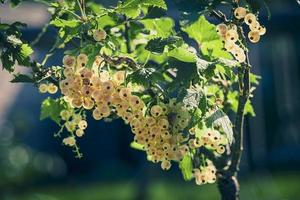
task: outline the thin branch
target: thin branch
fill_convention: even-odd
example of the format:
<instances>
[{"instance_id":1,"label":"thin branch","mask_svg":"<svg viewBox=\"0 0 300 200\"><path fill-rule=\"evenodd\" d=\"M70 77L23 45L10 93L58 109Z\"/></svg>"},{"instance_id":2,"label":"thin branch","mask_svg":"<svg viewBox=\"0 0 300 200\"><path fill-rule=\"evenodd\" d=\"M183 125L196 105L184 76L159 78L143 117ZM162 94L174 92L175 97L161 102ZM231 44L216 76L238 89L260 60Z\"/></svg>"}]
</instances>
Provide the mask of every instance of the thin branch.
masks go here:
<instances>
[{"instance_id":1,"label":"thin branch","mask_svg":"<svg viewBox=\"0 0 300 200\"><path fill-rule=\"evenodd\" d=\"M250 69L251 67L249 59L248 51L246 51L246 63L242 65L240 70L239 73L239 93L238 108L235 121L234 128L234 134L235 142L232 146L231 148L232 152L231 163L229 170L234 176L239 171L239 167L243 150L243 134L244 114L245 106L248 100L250 92ZM246 38L242 27L240 27L239 31L242 36L243 42L245 46L247 46L246 42Z\"/></svg>"}]
</instances>

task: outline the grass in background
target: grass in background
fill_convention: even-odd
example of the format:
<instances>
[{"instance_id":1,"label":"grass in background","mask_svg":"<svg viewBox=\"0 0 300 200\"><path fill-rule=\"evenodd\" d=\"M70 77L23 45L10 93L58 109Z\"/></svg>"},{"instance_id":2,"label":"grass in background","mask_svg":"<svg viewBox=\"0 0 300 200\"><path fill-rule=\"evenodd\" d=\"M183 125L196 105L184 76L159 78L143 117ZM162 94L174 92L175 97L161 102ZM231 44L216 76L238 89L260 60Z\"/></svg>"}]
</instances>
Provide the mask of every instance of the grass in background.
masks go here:
<instances>
[{"instance_id":1,"label":"grass in background","mask_svg":"<svg viewBox=\"0 0 300 200\"><path fill-rule=\"evenodd\" d=\"M144 192L147 200L196 200L216 200L220 199L215 183L214 185L196 186L193 182L180 184L176 182L175 183L168 181L153 181L147 188L145 191L140 191L136 184L132 183L131 184L125 183L98 184L78 186L56 186L44 188L36 188L26 192L25 194L11 194L6 197L5 200L133 200L139 192ZM294 200L299 199L300 193L300 173L280 173L282 174L268 175L257 175L242 179L241 198L243 200Z\"/></svg>"}]
</instances>

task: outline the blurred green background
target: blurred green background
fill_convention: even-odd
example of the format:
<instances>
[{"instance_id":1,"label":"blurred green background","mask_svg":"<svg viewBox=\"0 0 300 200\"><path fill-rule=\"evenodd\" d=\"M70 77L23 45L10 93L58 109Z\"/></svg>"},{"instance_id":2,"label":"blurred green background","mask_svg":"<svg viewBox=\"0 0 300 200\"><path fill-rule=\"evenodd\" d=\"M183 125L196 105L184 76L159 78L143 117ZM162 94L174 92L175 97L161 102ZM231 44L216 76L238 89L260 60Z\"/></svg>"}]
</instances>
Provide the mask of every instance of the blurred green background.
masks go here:
<instances>
[{"instance_id":1,"label":"blurred green background","mask_svg":"<svg viewBox=\"0 0 300 200\"><path fill-rule=\"evenodd\" d=\"M70 149L61 145L61 141L54 138L53 133L58 129L52 121L39 121L40 103L45 96L38 94L37 89L30 85L23 84L15 85L9 83L10 77L6 72L0 71L0 200L110 200L129 199L164 200L173 199L178 200L193 199L214 200L220 198L215 184L202 186L196 186L194 182L184 182L176 166L167 172L162 171L159 166L147 162L144 153L134 150L129 147L132 137L129 127L125 126L121 120L111 123L98 122L90 123L86 135L80 142L81 149L84 154L84 158L80 160L74 158ZM268 33L259 44L251 46L251 61L254 67L253 71L262 76L261 85L257 88L253 101L257 116L253 118L246 117L245 153L242 161L240 177L241 183L241 200L300 200L300 119L299 115L300 107L300 6L296 0L268 1L272 15L271 19L267 20L266 10L262 10L260 20L268 28ZM28 23L28 29L24 30L24 39L33 40L49 18L46 8L38 4L28 2L23 4L16 9L12 9L5 5L0 7L0 19L4 22L10 22L18 20ZM36 48L36 59L41 60L54 38L50 31ZM178 2L170 0L168 15L178 18ZM53 57L50 64L59 65L61 61L61 54ZM105 5L115 5L116 1L98 1Z\"/></svg>"}]
</instances>

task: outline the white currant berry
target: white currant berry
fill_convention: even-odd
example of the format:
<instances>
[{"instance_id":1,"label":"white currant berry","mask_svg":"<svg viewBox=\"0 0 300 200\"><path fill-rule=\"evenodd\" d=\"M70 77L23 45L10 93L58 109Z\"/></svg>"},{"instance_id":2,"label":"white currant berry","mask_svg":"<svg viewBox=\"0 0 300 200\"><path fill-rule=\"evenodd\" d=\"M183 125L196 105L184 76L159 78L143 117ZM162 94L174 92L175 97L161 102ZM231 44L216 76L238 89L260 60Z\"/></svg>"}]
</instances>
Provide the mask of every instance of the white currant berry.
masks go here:
<instances>
[{"instance_id":1,"label":"white currant berry","mask_svg":"<svg viewBox=\"0 0 300 200\"><path fill-rule=\"evenodd\" d=\"M47 91L48 89L48 93L53 94L54 94L58 91L58 87L52 83L51 82L48 86Z\"/></svg>"},{"instance_id":2,"label":"white currant berry","mask_svg":"<svg viewBox=\"0 0 300 200\"><path fill-rule=\"evenodd\" d=\"M77 137L82 137L84 134L84 130L82 129L77 129L75 133Z\"/></svg>"},{"instance_id":3,"label":"white currant berry","mask_svg":"<svg viewBox=\"0 0 300 200\"><path fill-rule=\"evenodd\" d=\"M39 87L39 92L42 93L47 93L48 90L48 86L45 84L40 84Z\"/></svg>"},{"instance_id":4,"label":"white currant berry","mask_svg":"<svg viewBox=\"0 0 300 200\"><path fill-rule=\"evenodd\" d=\"M85 130L86 129L88 125L86 120L81 120L78 124L79 129Z\"/></svg>"},{"instance_id":5,"label":"white currant berry","mask_svg":"<svg viewBox=\"0 0 300 200\"><path fill-rule=\"evenodd\" d=\"M63 64L65 68L74 68L76 63L76 58L74 56L66 55L65 55L63 59Z\"/></svg>"},{"instance_id":6,"label":"white currant berry","mask_svg":"<svg viewBox=\"0 0 300 200\"><path fill-rule=\"evenodd\" d=\"M228 28L226 24L219 24L218 26L217 24L216 30L219 35L225 35L228 30Z\"/></svg>"},{"instance_id":7,"label":"white currant berry","mask_svg":"<svg viewBox=\"0 0 300 200\"><path fill-rule=\"evenodd\" d=\"M239 8L236 8L234 12L234 16L238 19L242 19L246 16L247 12L246 8L242 7L237 7Z\"/></svg>"},{"instance_id":8,"label":"white currant berry","mask_svg":"<svg viewBox=\"0 0 300 200\"><path fill-rule=\"evenodd\" d=\"M230 29L232 30L227 31L226 36L226 40L234 43L235 42L237 41L239 37L238 38L238 34L236 30Z\"/></svg>"},{"instance_id":9,"label":"white currant berry","mask_svg":"<svg viewBox=\"0 0 300 200\"><path fill-rule=\"evenodd\" d=\"M107 35L105 31L103 30L95 30L93 33L93 37L95 41L101 41L105 39Z\"/></svg>"},{"instance_id":10,"label":"white currant berry","mask_svg":"<svg viewBox=\"0 0 300 200\"><path fill-rule=\"evenodd\" d=\"M266 28L264 26L260 26L258 29L259 33L262 37L263 34L264 36L266 32Z\"/></svg>"},{"instance_id":11,"label":"white currant berry","mask_svg":"<svg viewBox=\"0 0 300 200\"><path fill-rule=\"evenodd\" d=\"M250 25L256 22L257 20L255 15L251 13L249 13L245 16L244 20L247 25Z\"/></svg>"},{"instance_id":12,"label":"white currant berry","mask_svg":"<svg viewBox=\"0 0 300 200\"><path fill-rule=\"evenodd\" d=\"M260 36L259 31L250 31L248 34L248 36L249 40L253 43L255 43L259 42L260 38Z\"/></svg>"}]
</instances>

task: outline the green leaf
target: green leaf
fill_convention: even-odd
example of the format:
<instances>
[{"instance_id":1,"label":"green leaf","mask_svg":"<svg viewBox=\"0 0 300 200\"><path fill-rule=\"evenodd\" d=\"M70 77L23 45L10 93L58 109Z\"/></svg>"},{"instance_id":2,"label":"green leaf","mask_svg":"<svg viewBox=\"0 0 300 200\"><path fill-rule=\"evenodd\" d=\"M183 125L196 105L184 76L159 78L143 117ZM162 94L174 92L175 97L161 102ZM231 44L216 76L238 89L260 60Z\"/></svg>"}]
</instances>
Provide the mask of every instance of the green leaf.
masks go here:
<instances>
[{"instance_id":1,"label":"green leaf","mask_svg":"<svg viewBox=\"0 0 300 200\"><path fill-rule=\"evenodd\" d=\"M32 83L35 81L32 79L33 78L29 76L24 74L14 74L14 78L9 82L16 83L20 82L25 83Z\"/></svg>"},{"instance_id":2,"label":"green leaf","mask_svg":"<svg viewBox=\"0 0 300 200\"><path fill-rule=\"evenodd\" d=\"M249 99L246 103L244 113L245 115L249 114L250 116L255 117L256 115L253 107L250 100Z\"/></svg>"},{"instance_id":3,"label":"green leaf","mask_svg":"<svg viewBox=\"0 0 300 200\"><path fill-rule=\"evenodd\" d=\"M26 58L30 56L33 52L32 48L27 44L22 44L21 46L20 53L23 58Z\"/></svg>"},{"instance_id":4,"label":"green leaf","mask_svg":"<svg viewBox=\"0 0 300 200\"><path fill-rule=\"evenodd\" d=\"M21 2L23 0L11 0L10 3L12 7L14 7L18 6Z\"/></svg>"},{"instance_id":5,"label":"green leaf","mask_svg":"<svg viewBox=\"0 0 300 200\"><path fill-rule=\"evenodd\" d=\"M45 120L43 119L49 118L51 119L58 124L60 123L60 112L66 108L67 108L67 105L60 99L53 99L49 97L43 101L41 107L40 121L41 120Z\"/></svg>"},{"instance_id":6,"label":"green leaf","mask_svg":"<svg viewBox=\"0 0 300 200\"><path fill-rule=\"evenodd\" d=\"M144 8L148 9L148 7L157 7L166 10L167 8L166 4L165 4L164 0L126 0L123 2L118 4L117 11L118 12L125 15L130 18L134 18L138 17L141 13L142 12L142 8Z\"/></svg>"},{"instance_id":7,"label":"green leaf","mask_svg":"<svg viewBox=\"0 0 300 200\"><path fill-rule=\"evenodd\" d=\"M189 50L187 45L183 45L181 46L170 51L169 51L167 55L169 56L177 59L184 62L192 63L196 62L197 58L196 54L193 52Z\"/></svg>"},{"instance_id":8,"label":"green leaf","mask_svg":"<svg viewBox=\"0 0 300 200\"><path fill-rule=\"evenodd\" d=\"M226 134L227 139L230 145L231 144L232 144L234 138L233 137L233 131L232 124L228 116L220 109L219 109L214 112L206 119L206 124L207 122L208 127L214 126L216 127L220 127L225 134Z\"/></svg>"},{"instance_id":9,"label":"green leaf","mask_svg":"<svg viewBox=\"0 0 300 200\"><path fill-rule=\"evenodd\" d=\"M189 37L197 41L198 45L201 50L202 54L215 57L231 58L230 54L227 52L223 50L223 45L221 40L216 31L216 26L207 21L203 15L201 15L197 21L193 23L188 26L182 28L183 31L187 33Z\"/></svg>"},{"instance_id":10,"label":"green leaf","mask_svg":"<svg viewBox=\"0 0 300 200\"><path fill-rule=\"evenodd\" d=\"M203 97L203 93L202 89L198 86L199 87L193 87L186 90L186 94L183 99L182 102L183 100L184 105L185 105L189 108L198 108L202 95Z\"/></svg>"},{"instance_id":11,"label":"green leaf","mask_svg":"<svg viewBox=\"0 0 300 200\"><path fill-rule=\"evenodd\" d=\"M145 27L145 29L151 32L150 38L155 38L157 37L166 38L173 34L174 32L173 27L174 29L174 22L171 18L163 17L162 18L152 19L148 19L140 20L140 21Z\"/></svg>"},{"instance_id":12,"label":"green leaf","mask_svg":"<svg viewBox=\"0 0 300 200\"><path fill-rule=\"evenodd\" d=\"M153 76L159 76L159 75L156 70L157 69L150 67L146 67L148 68L142 68L137 70L128 76L128 80L129 80L134 83L140 84L145 86L149 86L150 85L150 81L155 77Z\"/></svg>"},{"instance_id":13,"label":"green leaf","mask_svg":"<svg viewBox=\"0 0 300 200\"><path fill-rule=\"evenodd\" d=\"M79 25L79 21L74 19L72 20L66 20L58 18L55 19L50 21L50 24L57 27L67 27L74 28L78 26Z\"/></svg>"},{"instance_id":14,"label":"green leaf","mask_svg":"<svg viewBox=\"0 0 300 200\"><path fill-rule=\"evenodd\" d=\"M174 36L170 36L172 37L164 38L155 38L149 41L145 47L145 49L152 52L161 54L162 53L164 52L166 46L167 47L169 51L170 50L176 49L176 47L180 46L184 43L183 42L182 38Z\"/></svg>"},{"instance_id":15,"label":"green leaf","mask_svg":"<svg viewBox=\"0 0 300 200\"><path fill-rule=\"evenodd\" d=\"M182 161L180 161L179 166L179 167L181 170L184 180L188 181L192 179L193 177L193 166L192 159L190 155L186 155L184 156Z\"/></svg>"},{"instance_id":16,"label":"green leaf","mask_svg":"<svg viewBox=\"0 0 300 200\"><path fill-rule=\"evenodd\" d=\"M252 73L250 73L250 77L248 78L250 78L250 82L256 85L259 85L259 81L261 78L261 76L256 75Z\"/></svg>"}]
</instances>

